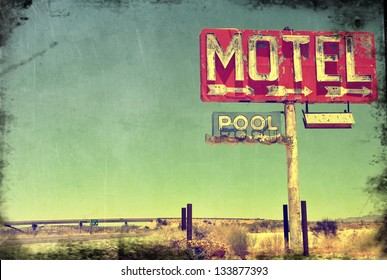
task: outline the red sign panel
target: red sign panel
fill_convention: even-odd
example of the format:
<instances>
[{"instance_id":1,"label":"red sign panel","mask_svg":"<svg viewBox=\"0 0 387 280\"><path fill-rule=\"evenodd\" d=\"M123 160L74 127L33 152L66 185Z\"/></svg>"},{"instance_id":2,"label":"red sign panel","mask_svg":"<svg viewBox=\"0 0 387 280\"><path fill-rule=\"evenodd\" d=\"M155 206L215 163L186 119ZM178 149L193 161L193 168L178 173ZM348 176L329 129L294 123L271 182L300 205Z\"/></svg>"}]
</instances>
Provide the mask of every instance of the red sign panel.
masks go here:
<instances>
[{"instance_id":1,"label":"red sign panel","mask_svg":"<svg viewBox=\"0 0 387 280\"><path fill-rule=\"evenodd\" d=\"M377 99L377 84L375 50L374 35L369 32L321 32L281 30L283 31L223 29L203 29L200 35L201 77L201 99L205 102L281 102L287 101L317 103L340 103L344 102L359 103L371 103Z\"/></svg>"}]
</instances>

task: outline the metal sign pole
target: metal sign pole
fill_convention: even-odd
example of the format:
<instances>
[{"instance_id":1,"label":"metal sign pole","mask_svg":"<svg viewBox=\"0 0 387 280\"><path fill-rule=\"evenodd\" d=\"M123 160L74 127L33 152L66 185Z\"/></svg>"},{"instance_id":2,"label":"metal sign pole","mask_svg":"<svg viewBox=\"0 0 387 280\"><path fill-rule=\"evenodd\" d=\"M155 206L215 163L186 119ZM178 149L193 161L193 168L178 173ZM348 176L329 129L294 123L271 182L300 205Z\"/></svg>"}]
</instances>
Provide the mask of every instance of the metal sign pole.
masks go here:
<instances>
[{"instance_id":1,"label":"metal sign pole","mask_svg":"<svg viewBox=\"0 0 387 280\"><path fill-rule=\"evenodd\" d=\"M292 102L288 102L284 104L286 135L290 142L286 146L287 163L288 185L288 195L289 217L290 238L290 242L289 246L292 253L303 253L302 239L301 220L300 215L301 211L300 206L299 178L298 177L298 151L297 142L296 123L295 104Z\"/></svg>"},{"instance_id":2,"label":"metal sign pole","mask_svg":"<svg viewBox=\"0 0 387 280\"><path fill-rule=\"evenodd\" d=\"M288 209L287 205L283 205L283 212L284 230L284 237L285 253L289 253L289 232Z\"/></svg>"},{"instance_id":3,"label":"metal sign pole","mask_svg":"<svg viewBox=\"0 0 387 280\"><path fill-rule=\"evenodd\" d=\"M186 228L187 232L187 240L192 240L192 204L187 204L187 224Z\"/></svg>"},{"instance_id":4,"label":"metal sign pole","mask_svg":"<svg viewBox=\"0 0 387 280\"><path fill-rule=\"evenodd\" d=\"M186 208L182 208L182 215L181 220L182 228L181 226L182 231L185 231L187 228L187 221Z\"/></svg>"}]
</instances>

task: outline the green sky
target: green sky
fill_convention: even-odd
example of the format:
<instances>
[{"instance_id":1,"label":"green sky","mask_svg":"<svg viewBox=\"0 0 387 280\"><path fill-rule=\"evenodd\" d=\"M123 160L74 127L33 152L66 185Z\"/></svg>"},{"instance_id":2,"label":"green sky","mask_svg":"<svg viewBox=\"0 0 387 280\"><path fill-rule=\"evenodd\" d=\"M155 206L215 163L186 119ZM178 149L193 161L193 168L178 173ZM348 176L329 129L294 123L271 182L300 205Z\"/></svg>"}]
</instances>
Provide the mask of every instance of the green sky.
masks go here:
<instances>
[{"instance_id":1,"label":"green sky","mask_svg":"<svg viewBox=\"0 0 387 280\"><path fill-rule=\"evenodd\" d=\"M193 203L195 217L254 217L279 219L282 215L282 205L287 203L286 157L284 145L225 146L209 146L204 141L205 133L211 133L212 111L283 111L283 104L242 104L204 103L200 101L199 35L202 28L283 29L286 25L297 30L332 30L373 31L378 42L383 33L381 13L367 18L360 30L346 24L345 17L352 8L316 10L283 6L261 6L256 8L231 1L162 1L156 4L151 1L121 1L120 5L104 0L99 6L89 1L36 1L25 13L29 19L15 30L7 45L1 52L5 62L0 65L0 81L6 89L7 110L14 116L6 141L10 148L5 173L3 211L8 220L122 217L177 217L185 203ZM373 204L364 191L367 178L380 172L381 166L369 164L380 151L380 144L375 134L376 123L371 105L351 105L356 123L352 130L304 130L302 122L301 105L297 105L300 181L301 200L307 200L310 219L349 217L366 215L374 212ZM309 108L318 111L344 111L346 105L314 105Z\"/></svg>"}]
</instances>

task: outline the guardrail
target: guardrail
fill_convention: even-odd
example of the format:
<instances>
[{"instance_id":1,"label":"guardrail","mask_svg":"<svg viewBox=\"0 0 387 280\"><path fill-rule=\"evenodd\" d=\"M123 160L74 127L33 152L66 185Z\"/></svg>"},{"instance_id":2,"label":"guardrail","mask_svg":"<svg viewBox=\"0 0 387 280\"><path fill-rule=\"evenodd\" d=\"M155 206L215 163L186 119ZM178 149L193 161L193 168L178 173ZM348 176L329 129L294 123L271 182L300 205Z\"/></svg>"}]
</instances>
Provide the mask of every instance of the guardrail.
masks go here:
<instances>
[{"instance_id":1,"label":"guardrail","mask_svg":"<svg viewBox=\"0 0 387 280\"><path fill-rule=\"evenodd\" d=\"M97 221L97 223L120 223L120 222L124 223L147 222L152 222L157 219L151 218L104 218L100 219L73 219L51 220L40 220L18 221L8 221L1 223L5 226L10 227L24 225L30 225L34 226L38 225L59 224L78 224L80 225L84 223L92 223L93 221Z\"/></svg>"}]
</instances>

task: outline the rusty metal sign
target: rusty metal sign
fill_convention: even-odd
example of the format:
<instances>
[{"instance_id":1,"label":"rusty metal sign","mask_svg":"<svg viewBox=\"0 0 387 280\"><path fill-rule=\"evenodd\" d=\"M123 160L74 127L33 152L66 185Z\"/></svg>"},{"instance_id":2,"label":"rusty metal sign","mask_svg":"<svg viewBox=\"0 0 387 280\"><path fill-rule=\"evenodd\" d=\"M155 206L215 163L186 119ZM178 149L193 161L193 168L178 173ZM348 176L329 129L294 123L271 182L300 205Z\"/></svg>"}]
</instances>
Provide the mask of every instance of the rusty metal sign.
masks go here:
<instances>
[{"instance_id":1,"label":"rusty metal sign","mask_svg":"<svg viewBox=\"0 0 387 280\"><path fill-rule=\"evenodd\" d=\"M282 112L267 112L263 113L249 112L214 112L212 116L212 121L213 125L212 130L212 136L206 134L206 142L209 144L216 144L225 143L231 145L239 143L250 144L261 143L265 144L284 143L286 142L285 136L281 134L281 127L282 123L281 120Z\"/></svg>"},{"instance_id":2,"label":"rusty metal sign","mask_svg":"<svg viewBox=\"0 0 387 280\"><path fill-rule=\"evenodd\" d=\"M213 112L212 119L213 123L212 136L225 136L242 137L247 135L253 137L262 135L273 136L277 135L281 133L281 112L254 113L252 112Z\"/></svg>"},{"instance_id":3,"label":"rusty metal sign","mask_svg":"<svg viewBox=\"0 0 387 280\"><path fill-rule=\"evenodd\" d=\"M201 99L205 102L286 102L290 101L302 103L340 103L344 102L359 103L370 103L377 100L377 80L374 35L369 32L341 32L276 30L203 29L200 35L201 77Z\"/></svg>"}]
</instances>

